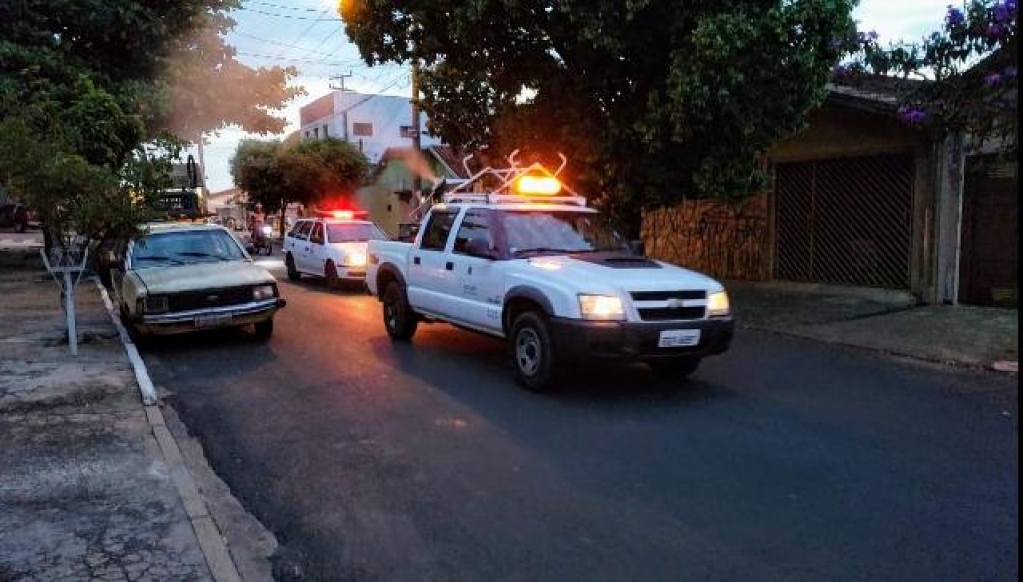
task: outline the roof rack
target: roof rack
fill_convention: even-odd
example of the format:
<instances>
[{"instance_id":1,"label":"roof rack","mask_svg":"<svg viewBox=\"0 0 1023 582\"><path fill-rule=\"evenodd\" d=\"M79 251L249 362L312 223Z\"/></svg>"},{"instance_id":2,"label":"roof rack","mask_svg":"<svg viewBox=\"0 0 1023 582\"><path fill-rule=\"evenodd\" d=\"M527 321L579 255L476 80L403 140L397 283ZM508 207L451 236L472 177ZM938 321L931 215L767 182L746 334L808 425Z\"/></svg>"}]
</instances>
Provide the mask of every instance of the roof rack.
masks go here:
<instances>
[{"instance_id":1,"label":"roof rack","mask_svg":"<svg viewBox=\"0 0 1023 582\"><path fill-rule=\"evenodd\" d=\"M474 155L469 155L462 159L463 166L472 176L445 193L441 191L446 183L442 181L410 214L410 218L415 220L422 217L423 211L439 200L448 203L472 202L489 204L540 203L563 204L586 206L586 199L563 184L562 189L567 195L524 196L511 193L511 188L516 179L526 174L543 175L555 178L567 167L567 159L561 152L557 154L561 161L560 166L553 173L540 163L534 163L528 166L520 166L517 157L520 150L517 149L506 157L510 167L498 169L488 166L473 174L469 170L468 162ZM499 185L495 188L484 191L475 190L482 181L489 177L499 180Z\"/></svg>"}]
</instances>

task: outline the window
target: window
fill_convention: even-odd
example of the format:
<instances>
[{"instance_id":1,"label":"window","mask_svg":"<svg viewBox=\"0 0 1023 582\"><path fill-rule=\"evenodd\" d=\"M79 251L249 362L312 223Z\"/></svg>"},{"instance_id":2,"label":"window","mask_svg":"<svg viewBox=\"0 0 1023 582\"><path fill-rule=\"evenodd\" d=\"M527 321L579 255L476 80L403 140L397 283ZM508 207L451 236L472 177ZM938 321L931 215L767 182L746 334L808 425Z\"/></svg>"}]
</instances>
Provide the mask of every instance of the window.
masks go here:
<instances>
[{"instance_id":1,"label":"window","mask_svg":"<svg viewBox=\"0 0 1023 582\"><path fill-rule=\"evenodd\" d=\"M326 138L328 137L328 124L327 126L326 124L322 126L323 132L323 137Z\"/></svg>"},{"instance_id":2,"label":"window","mask_svg":"<svg viewBox=\"0 0 1023 582\"><path fill-rule=\"evenodd\" d=\"M314 128L314 137L318 139L319 137L319 128Z\"/></svg>"},{"instance_id":3,"label":"window","mask_svg":"<svg viewBox=\"0 0 1023 582\"><path fill-rule=\"evenodd\" d=\"M470 240L478 240L483 242L487 248L493 248L494 244L493 237L490 230L490 212L486 210L469 210L461 224L456 236L453 251L464 255L466 247Z\"/></svg>"},{"instance_id":4,"label":"window","mask_svg":"<svg viewBox=\"0 0 1023 582\"><path fill-rule=\"evenodd\" d=\"M624 251L627 247L619 235L599 221L596 214L588 212L532 211L508 211L501 214L503 229L507 237L508 252L515 256L539 253L575 253L617 251Z\"/></svg>"},{"instance_id":5,"label":"window","mask_svg":"<svg viewBox=\"0 0 1023 582\"><path fill-rule=\"evenodd\" d=\"M321 223L318 222L313 226L309 241L314 244L324 244L324 234L323 227Z\"/></svg>"},{"instance_id":6,"label":"window","mask_svg":"<svg viewBox=\"0 0 1023 582\"><path fill-rule=\"evenodd\" d=\"M373 134L373 127L372 123L353 123L353 134L356 136L362 136L371 137Z\"/></svg>"},{"instance_id":7,"label":"window","mask_svg":"<svg viewBox=\"0 0 1023 582\"><path fill-rule=\"evenodd\" d=\"M400 137L405 138L411 138L415 137L415 132L413 126L408 125L400 126Z\"/></svg>"},{"instance_id":8,"label":"window","mask_svg":"<svg viewBox=\"0 0 1023 582\"><path fill-rule=\"evenodd\" d=\"M359 242L363 242L371 240L387 240L387 236L375 225L370 223L352 223L348 224L329 224L326 229L330 243Z\"/></svg>"},{"instance_id":9,"label":"window","mask_svg":"<svg viewBox=\"0 0 1023 582\"><path fill-rule=\"evenodd\" d=\"M139 269L177 265L241 260L245 258L241 248L233 236L221 230L195 230L193 231L171 232L151 234L137 241L133 251L132 268Z\"/></svg>"},{"instance_id":10,"label":"window","mask_svg":"<svg viewBox=\"0 0 1023 582\"><path fill-rule=\"evenodd\" d=\"M440 211L432 214L422 238L421 247L422 250L443 250L451 230L454 220L457 215L457 211Z\"/></svg>"},{"instance_id":11,"label":"window","mask_svg":"<svg viewBox=\"0 0 1023 582\"><path fill-rule=\"evenodd\" d=\"M300 240L307 240L312 227L312 221L300 221L296 227L294 237Z\"/></svg>"}]
</instances>

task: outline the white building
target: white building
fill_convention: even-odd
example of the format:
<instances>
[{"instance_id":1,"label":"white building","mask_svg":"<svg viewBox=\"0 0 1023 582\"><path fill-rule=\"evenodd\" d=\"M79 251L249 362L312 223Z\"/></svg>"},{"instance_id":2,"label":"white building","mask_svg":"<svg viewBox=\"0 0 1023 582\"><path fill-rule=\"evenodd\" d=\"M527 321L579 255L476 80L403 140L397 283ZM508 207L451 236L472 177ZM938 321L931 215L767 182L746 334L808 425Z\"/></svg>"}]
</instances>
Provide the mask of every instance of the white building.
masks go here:
<instances>
[{"instance_id":1,"label":"white building","mask_svg":"<svg viewBox=\"0 0 1023 582\"><path fill-rule=\"evenodd\" d=\"M367 157L370 163L377 164L387 148L408 147L412 145L413 132L411 103L408 97L367 94L352 92L333 91L300 108L301 140L321 139L327 137L343 139L357 146ZM425 133L426 120L425 115L421 115L421 143L423 147L440 143L439 139Z\"/></svg>"}]
</instances>

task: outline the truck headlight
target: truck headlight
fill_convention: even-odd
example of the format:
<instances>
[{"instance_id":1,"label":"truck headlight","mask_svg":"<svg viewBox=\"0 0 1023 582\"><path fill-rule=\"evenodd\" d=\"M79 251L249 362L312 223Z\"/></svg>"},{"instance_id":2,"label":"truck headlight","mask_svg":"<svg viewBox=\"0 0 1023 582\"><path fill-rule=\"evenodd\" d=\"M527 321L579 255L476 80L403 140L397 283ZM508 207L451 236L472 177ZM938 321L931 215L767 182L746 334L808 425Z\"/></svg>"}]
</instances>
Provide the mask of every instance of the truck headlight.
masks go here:
<instances>
[{"instance_id":1,"label":"truck headlight","mask_svg":"<svg viewBox=\"0 0 1023 582\"><path fill-rule=\"evenodd\" d=\"M169 307L168 296L155 295L157 296L150 296L145 298L144 303L144 309L146 313L163 313L168 311Z\"/></svg>"},{"instance_id":2,"label":"truck headlight","mask_svg":"<svg viewBox=\"0 0 1023 582\"><path fill-rule=\"evenodd\" d=\"M712 317L719 316L727 316L730 312L730 303L727 293L723 290L719 291L708 294L707 308L708 316Z\"/></svg>"},{"instance_id":3,"label":"truck headlight","mask_svg":"<svg viewBox=\"0 0 1023 582\"><path fill-rule=\"evenodd\" d=\"M351 253L346 255L343 260L343 264L346 266L357 267L361 267L367 265L367 259L366 254L357 252L355 253Z\"/></svg>"},{"instance_id":4,"label":"truck headlight","mask_svg":"<svg viewBox=\"0 0 1023 582\"><path fill-rule=\"evenodd\" d=\"M578 296L581 314L584 319L597 320L620 320L624 319L624 309L620 298L612 296L598 295L588 295L582 294Z\"/></svg>"},{"instance_id":5,"label":"truck headlight","mask_svg":"<svg viewBox=\"0 0 1023 582\"><path fill-rule=\"evenodd\" d=\"M257 301L262 300L269 299L275 297L275 290L273 285L261 285L253 288L253 299Z\"/></svg>"}]
</instances>

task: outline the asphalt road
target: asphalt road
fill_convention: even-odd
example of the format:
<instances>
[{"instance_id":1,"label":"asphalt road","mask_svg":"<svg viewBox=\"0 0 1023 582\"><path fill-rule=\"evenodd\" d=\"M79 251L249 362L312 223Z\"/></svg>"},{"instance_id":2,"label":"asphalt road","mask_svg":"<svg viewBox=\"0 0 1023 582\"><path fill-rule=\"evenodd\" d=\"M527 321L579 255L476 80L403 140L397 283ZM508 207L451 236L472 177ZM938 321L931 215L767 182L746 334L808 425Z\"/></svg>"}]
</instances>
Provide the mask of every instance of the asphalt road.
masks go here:
<instances>
[{"instance_id":1,"label":"asphalt road","mask_svg":"<svg viewBox=\"0 0 1023 582\"><path fill-rule=\"evenodd\" d=\"M558 394L534 395L513 384L501 342L440 325L422 327L411 345L392 344L383 332L379 305L369 296L327 290L317 281L281 285L290 305L278 315L275 337L263 344L245 332L221 332L157 342L144 352L152 375L233 492L280 540L276 571L280 579L341 580L802 580L1016 580L1018 572L1018 396L1015 379L928 367L766 334L740 331L731 353L705 362L690 383L661 384L642 367L581 369Z\"/></svg>"}]
</instances>

